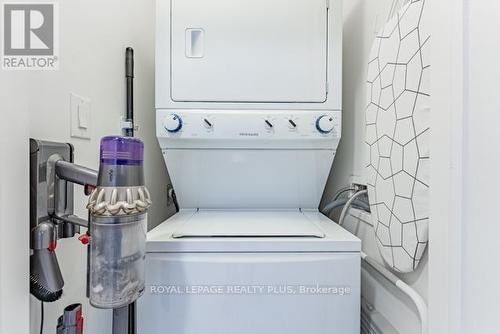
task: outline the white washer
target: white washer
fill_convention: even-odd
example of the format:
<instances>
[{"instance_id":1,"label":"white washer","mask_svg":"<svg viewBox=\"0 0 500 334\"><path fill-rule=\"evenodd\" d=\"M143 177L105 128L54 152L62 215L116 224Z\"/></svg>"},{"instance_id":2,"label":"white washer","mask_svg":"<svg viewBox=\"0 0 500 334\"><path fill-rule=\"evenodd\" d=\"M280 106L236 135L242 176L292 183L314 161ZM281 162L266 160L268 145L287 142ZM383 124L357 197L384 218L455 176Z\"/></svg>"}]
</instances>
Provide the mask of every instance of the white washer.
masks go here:
<instances>
[{"instance_id":1,"label":"white washer","mask_svg":"<svg viewBox=\"0 0 500 334\"><path fill-rule=\"evenodd\" d=\"M300 334L358 334L360 329L360 240L317 211L341 135L342 29L341 2L335 0L157 0L156 65L156 132L181 211L148 233L146 264L146 292L138 303L138 333L143 334L221 334Z\"/></svg>"},{"instance_id":2,"label":"white washer","mask_svg":"<svg viewBox=\"0 0 500 334\"><path fill-rule=\"evenodd\" d=\"M197 334L202 333L213 334L228 333L251 334L359 333L360 268L360 244L358 239L316 211L200 211L186 210L179 213L149 233L147 248L147 291L139 301L139 333L157 334L174 333Z\"/></svg>"}]
</instances>

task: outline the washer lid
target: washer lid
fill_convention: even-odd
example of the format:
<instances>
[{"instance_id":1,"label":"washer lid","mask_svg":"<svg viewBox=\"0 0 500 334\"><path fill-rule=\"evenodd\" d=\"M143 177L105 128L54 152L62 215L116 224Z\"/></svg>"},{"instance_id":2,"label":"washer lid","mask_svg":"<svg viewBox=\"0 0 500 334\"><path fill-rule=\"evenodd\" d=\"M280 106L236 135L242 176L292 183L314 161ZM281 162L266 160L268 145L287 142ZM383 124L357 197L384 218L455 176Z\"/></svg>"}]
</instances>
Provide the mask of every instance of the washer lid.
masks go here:
<instances>
[{"instance_id":1,"label":"washer lid","mask_svg":"<svg viewBox=\"0 0 500 334\"><path fill-rule=\"evenodd\" d=\"M317 211L217 211L213 210L199 211L185 210L178 213L148 233L147 252L151 253L158 252L359 252L361 247L360 240L350 233Z\"/></svg>"},{"instance_id":2,"label":"washer lid","mask_svg":"<svg viewBox=\"0 0 500 334\"><path fill-rule=\"evenodd\" d=\"M183 224L176 230L172 234L173 238L206 237L305 237L324 238L326 234L305 216L299 212L293 211L271 212L247 212L231 211L227 212L219 211L201 211L194 215Z\"/></svg>"}]
</instances>

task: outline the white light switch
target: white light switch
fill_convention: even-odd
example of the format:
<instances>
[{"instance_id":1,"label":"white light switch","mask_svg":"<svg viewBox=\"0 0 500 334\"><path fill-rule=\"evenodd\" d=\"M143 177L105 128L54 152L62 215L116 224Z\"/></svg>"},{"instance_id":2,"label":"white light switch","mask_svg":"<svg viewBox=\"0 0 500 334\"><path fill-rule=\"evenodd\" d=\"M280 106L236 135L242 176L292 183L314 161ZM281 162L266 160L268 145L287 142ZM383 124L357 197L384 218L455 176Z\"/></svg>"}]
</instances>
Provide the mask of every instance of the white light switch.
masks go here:
<instances>
[{"instance_id":1,"label":"white light switch","mask_svg":"<svg viewBox=\"0 0 500 334\"><path fill-rule=\"evenodd\" d=\"M75 94L71 93L70 96L70 102L71 124L71 137L87 139L91 139L91 103L90 99L79 96Z\"/></svg>"},{"instance_id":2,"label":"white light switch","mask_svg":"<svg viewBox=\"0 0 500 334\"><path fill-rule=\"evenodd\" d=\"M80 129L88 129L89 122L90 106L88 103L83 103L85 104L78 105L78 125Z\"/></svg>"}]
</instances>

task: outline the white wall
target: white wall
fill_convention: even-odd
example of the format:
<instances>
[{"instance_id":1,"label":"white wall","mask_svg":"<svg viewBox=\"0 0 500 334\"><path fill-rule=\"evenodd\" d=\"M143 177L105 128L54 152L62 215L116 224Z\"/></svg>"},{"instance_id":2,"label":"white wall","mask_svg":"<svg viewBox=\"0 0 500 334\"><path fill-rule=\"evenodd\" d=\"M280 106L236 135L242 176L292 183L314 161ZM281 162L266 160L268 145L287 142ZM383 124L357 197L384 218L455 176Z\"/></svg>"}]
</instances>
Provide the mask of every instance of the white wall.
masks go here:
<instances>
[{"instance_id":1,"label":"white wall","mask_svg":"<svg viewBox=\"0 0 500 334\"><path fill-rule=\"evenodd\" d=\"M155 203L149 212L150 227L156 225L172 213L173 208L168 209L166 205L166 186L169 181L160 150L155 136L154 119L154 16L155 6L154 0L105 0L66 0L60 2L60 70L53 72L29 72L30 86L29 95L22 96L29 104L29 134L32 138L73 143L75 150L75 162L93 168L98 168L99 141L102 136L121 133L119 122L125 111L125 92L124 61L125 47L130 46L135 50L135 118L140 128L136 135L145 141L146 182ZM111 312L91 308L85 298L86 250L76 239L60 240L57 252L66 284L63 297L60 301L46 306L45 333L54 332L57 318L67 304L83 301L86 332L94 334L111 333ZM70 92L91 99L92 140L70 138ZM80 187L75 187L75 208L77 215L86 216L84 206L87 200ZM40 304L32 299L31 333L38 333Z\"/></svg>"},{"instance_id":2,"label":"white wall","mask_svg":"<svg viewBox=\"0 0 500 334\"><path fill-rule=\"evenodd\" d=\"M28 209L29 197L29 181L27 176L29 172L29 152L28 129L25 125L28 121L28 108L24 90L27 84L27 79L25 73L0 73L0 152L3 160L0 166L0 233L1 237L0 246L0 334L28 334L29 324L27 320L29 315L29 261L29 213Z\"/></svg>"},{"instance_id":3,"label":"white wall","mask_svg":"<svg viewBox=\"0 0 500 334\"><path fill-rule=\"evenodd\" d=\"M469 1L442 0L428 2L433 35L431 41L432 56L431 87L432 92L431 135L432 159L431 170L431 223L429 227L430 246L429 255L429 333L434 334L459 334L463 332L462 321L462 312L462 233L464 204L463 199L463 169L464 125L463 118L465 97L464 56L464 4ZM479 329L472 333L483 333Z\"/></svg>"},{"instance_id":4,"label":"white wall","mask_svg":"<svg viewBox=\"0 0 500 334\"><path fill-rule=\"evenodd\" d=\"M371 1L356 0L344 2L343 97L343 129L342 138L323 198L323 205L329 200L338 189L348 185L352 182L363 182L366 158L365 153L365 133L366 83L367 65L369 54L375 35L383 26L393 12L394 8L398 9L404 1L383 0ZM362 294L369 301L402 333L408 334L419 333L420 323L415 309L410 301L396 289L376 275L371 275L363 269L362 284ZM364 253L383 263L376 245L374 232L372 228L362 223L357 219L351 217L346 220L346 228L362 239ZM427 300L428 268L426 255L418 269L413 273L399 276L407 283L413 287ZM369 216L362 216L361 219L370 220Z\"/></svg>"},{"instance_id":5,"label":"white wall","mask_svg":"<svg viewBox=\"0 0 500 334\"><path fill-rule=\"evenodd\" d=\"M499 243L500 231L497 215L500 181L498 174L500 170L500 151L498 147L500 140L500 101L499 96L500 86L498 80L500 73L498 34L500 27L499 15L500 5L496 2L464 1L464 51L463 55L464 81L463 101L464 105L463 132L463 155L462 159L463 173L462 267L462 333L485 333L498 331L498 301L500 297L499 280L500 270L496 247Z\"/></svg>"},{"instance_id":6,"label":"white wall","mask_svg":"<svg viewBox=\"0 0 500 334\"><path fill-rule=\"evenodd\" d=\"M500 120L497 78L500 74L500 66L497 55L499 51L497 32L500 26L498 15L499 5L496 1L484 2L445 0L432 3L436 37L433 43L434 60L438 65L433 71L433 108L438 108L442 112L434 117L434 134L438 128L440 136L434 136L433 147L439 149L439 163L435 163L432 172L434 176L432 187L438 186L433 194L432 218L436 223L431 225L430 296L431 333L456 334L489 333L498 332L498 302L500 295L498 280L500 273L496 251L500 230L496 217L498 204L496 191L500 186L498 175L500 160L497 147L500 137L497 124Z\"/></svg>"},{"instance_id":7,"label":"white wall","mask_svg":"<svg viewBox=\"0 0 500 334\"><path fill-rule=\"evenodd\" d=\"M500 187L500 181L497 176L500 166L498 145L500 134L498 130L500 102L498 98L500 67L497 57L499 50L497 34L500 24L498 17L500 6L497 2L484 2L445 0L432 3L436 37L433 43L433 62L438 64L433 71L433 108L438 108L441 112L435 115L433 122L434 129L433 148L439 150L432 172L434 192L433 198L431 234L430 281L430 317L431 333L456 334L489 333L498 332L498 302L500 295L498 280L500 273L496 246L500 235L500 226L497 221L498 196L495 191Z\"/></svg>"}]
</instances>

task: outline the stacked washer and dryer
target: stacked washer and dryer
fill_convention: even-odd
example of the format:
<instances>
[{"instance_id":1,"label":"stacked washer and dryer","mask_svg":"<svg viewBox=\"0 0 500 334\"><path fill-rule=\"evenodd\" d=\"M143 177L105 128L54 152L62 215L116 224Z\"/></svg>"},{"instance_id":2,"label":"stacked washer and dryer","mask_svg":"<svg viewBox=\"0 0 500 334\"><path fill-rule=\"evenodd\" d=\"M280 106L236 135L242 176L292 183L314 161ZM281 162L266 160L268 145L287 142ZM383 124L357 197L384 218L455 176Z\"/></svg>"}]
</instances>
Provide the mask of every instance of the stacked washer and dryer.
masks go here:
<instances>
[{"instance_id":1,"label":"stacked washer and dryer","mask_svg":"<svg viewBox=\"0 0 500 334\"><path fill-rule=\"evenodd\" d=\"M146 264L146 291L138 305L138 332L142 334L198 334L202 333L275 334L350 334L359 333L360 295L360 240L317 211L341 135L342 57L342 8L340 0L157 0L156 26L156 132L180 208L179 212L148 233Z\"/></svg>"}]
</instances>

